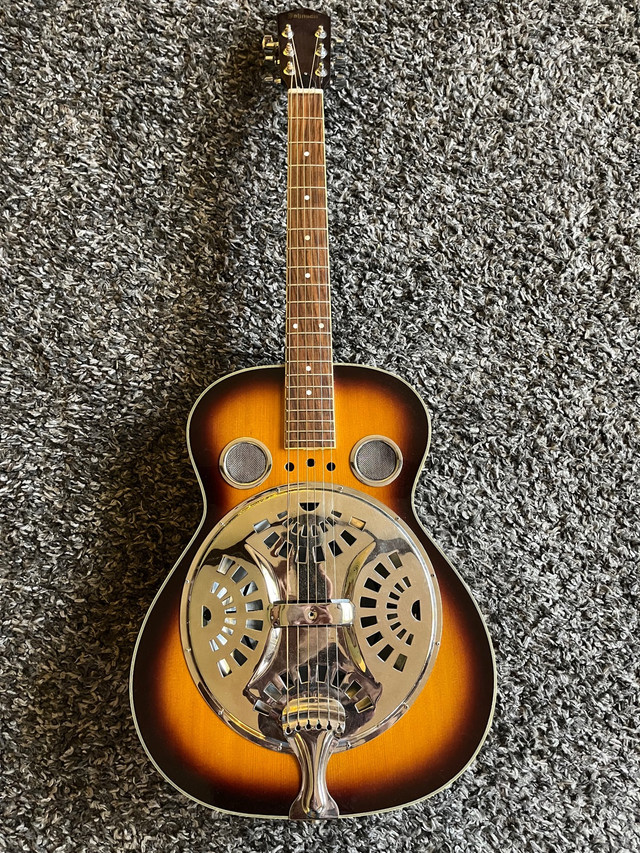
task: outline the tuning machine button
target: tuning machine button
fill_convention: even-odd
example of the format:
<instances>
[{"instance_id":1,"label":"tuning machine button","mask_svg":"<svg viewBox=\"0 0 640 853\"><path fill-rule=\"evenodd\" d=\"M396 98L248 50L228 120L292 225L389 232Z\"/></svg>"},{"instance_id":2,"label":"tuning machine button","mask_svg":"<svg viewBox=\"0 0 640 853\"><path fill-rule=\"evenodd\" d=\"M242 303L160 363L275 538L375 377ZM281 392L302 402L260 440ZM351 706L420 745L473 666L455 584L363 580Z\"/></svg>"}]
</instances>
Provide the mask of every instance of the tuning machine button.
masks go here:
<instances>
[{"instance_id":1,"label":"tuning machine button","mask_svg":"<svg viewBox=\"0 0 640 853\"><path fill-rule=\"evenodd\" d=\"M345 86L346 82L346 78L344 73L345 67L345 56L342 54L334 54L332 58L332 83L335 88L341 88Z\"/></svg>"},{"instance_id":2,"label":"tuning machine button","mask_svg":"<svg viewBox=\"0 0 640 853\"><path fill-rule=\"evenodd\" d=\"M327 76L329 72L325 67L323 62L319 62L317 67L314 73L317 77L323 78Z\"/></svg>"},{"instance_id":3,"label":"tuning machine button","mask_svg":"<svg viewBox=\"0 0 640 853\"><path fill-rule=\"evenodd\" d=\"M264 55L265 77L266 82L271 82L280 83L279 70L279 44L277 39L270 33L265 33L262 42L262 47Z\"/></svg>"},{"instance_id":4,"label":"tuning machine button","mask_svg":"<svg viewBox=\"0 0 640 853\"><path fill-rule=\"evenodd\" d=\"M277 52L279 43L274 37L271 33L265 33L262 40L262 48L265 53L270 52Z\"/></svg>"},{"instance_id":5,"label":"tuning machine button","mask_svg":"<svg viewBox=\"0 0 640 853\"><path fill-rule=\"evenodd\" d=\"M279 58L279 42L270 34L265 34L262 41L262 47L264 55L264 60L265 64L274 66L278 64Z\"/></svg>"}]
</instances>

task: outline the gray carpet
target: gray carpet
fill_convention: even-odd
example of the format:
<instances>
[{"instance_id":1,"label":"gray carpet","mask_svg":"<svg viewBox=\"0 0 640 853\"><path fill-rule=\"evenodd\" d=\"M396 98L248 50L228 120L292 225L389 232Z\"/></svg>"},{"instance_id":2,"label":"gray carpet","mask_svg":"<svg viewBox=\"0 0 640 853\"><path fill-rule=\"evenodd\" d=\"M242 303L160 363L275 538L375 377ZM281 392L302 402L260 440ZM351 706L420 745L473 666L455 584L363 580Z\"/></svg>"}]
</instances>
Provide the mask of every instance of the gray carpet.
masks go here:
<instances>
[{"instance_id":1,"label":"gray carpet","mask_svg":"<svg viewBox=\"0 0 640 853\"><path fill-rule=\"evenodd\" d=\"M217 816L183 798L158 776L142 754L128 709L127 673L134 640L146 608L200 518L200 497L184 445L184 422L199 391L227 371L281 360L283 328L283 188L285 105L282 94L261 80L259 42L270 3L149 0L5 0L0 11L2 356L2 587L0 850L12 851L370 851L632 851L640 849L638 771L638 408L639 46L637 8L632 2L397 0L328 4L345 38L347 87L327 97L336 359L381 365L414 382L432 409L434 447L417 493L419 512L476 593L495 640L500 683L495 723L477 762L450 790L405 811L318 827Z\"/></svg>"}]
</instances>

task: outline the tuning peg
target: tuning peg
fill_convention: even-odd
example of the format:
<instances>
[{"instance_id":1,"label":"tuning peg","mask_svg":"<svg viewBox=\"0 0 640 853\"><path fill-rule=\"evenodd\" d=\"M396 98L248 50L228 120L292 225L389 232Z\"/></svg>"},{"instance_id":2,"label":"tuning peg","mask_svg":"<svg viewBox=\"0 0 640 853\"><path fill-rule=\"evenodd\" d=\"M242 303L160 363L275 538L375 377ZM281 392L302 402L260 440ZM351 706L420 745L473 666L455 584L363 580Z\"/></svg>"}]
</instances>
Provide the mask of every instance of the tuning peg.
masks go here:
<instances>
[{"instance_id":1,"label":"tuning peg","mask_svg":"<svg viewBox=\"0 0 640 853\"><path fill-rule=\"evenodd\" d=\"M262 40L262 47L263 51L273 51L277 50L278 46L278 41L273 35L269 33L265 33Z\"/></svg>"},{"instance_id":2,"label":"tuning peg","mask_svg":"<svg viewBox=\"0 0 640 853\"><path fill-rule=\"evenodd\" d=\"M264 54L264 65L268 72L265 76L266 82L281 82L277 74L279 63L279 45L277 39L274 39L272 34L266 33L262 40L262 46Z\"/></svg>"}]
</instances>

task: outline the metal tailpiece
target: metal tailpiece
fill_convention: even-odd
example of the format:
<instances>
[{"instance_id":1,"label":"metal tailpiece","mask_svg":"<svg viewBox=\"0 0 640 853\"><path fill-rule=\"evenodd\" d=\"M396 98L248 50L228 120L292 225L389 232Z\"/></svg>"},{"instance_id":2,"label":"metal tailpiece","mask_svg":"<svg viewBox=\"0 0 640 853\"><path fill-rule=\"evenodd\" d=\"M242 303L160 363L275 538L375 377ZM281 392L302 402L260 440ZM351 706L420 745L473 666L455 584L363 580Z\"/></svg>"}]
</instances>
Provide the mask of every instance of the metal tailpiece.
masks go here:
<instances>
[{"instance_id":1,"label":"metal tailpiece","mask_svg":"<svg viewBox=\"0 0 640 853\"><path fill-rule=\"evenodd\" d=\"M301 769L301 790L290 807L289 818L294 819L314 820L339 817L339 808L329 793L326 780L326 769L336 741L344 729L345 713L340 702L328 696L304 697L289 704L283 712L283 728L290 746L297 758Z\"/></svg>"}]
</instances>

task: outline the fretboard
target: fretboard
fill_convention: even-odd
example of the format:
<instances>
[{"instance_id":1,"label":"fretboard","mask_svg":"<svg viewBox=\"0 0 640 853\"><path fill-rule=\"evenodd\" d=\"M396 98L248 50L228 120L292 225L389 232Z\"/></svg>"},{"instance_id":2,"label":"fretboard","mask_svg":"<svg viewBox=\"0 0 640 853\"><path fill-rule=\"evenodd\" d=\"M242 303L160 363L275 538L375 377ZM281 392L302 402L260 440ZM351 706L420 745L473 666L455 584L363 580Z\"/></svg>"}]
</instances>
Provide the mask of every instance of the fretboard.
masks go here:
<instances>
[{"instance_id":1,"label":"fretboard","mask_svg":"<svg viewBox=\"0 0 640 853\"><path fill-rule=\"evenodd\" d=\"M335 446L335 432L327 212L323 99L322 90L290 89L288 93L288 143L286 377L285 448L329 448Z\"/></svg>"}]
</instances>

